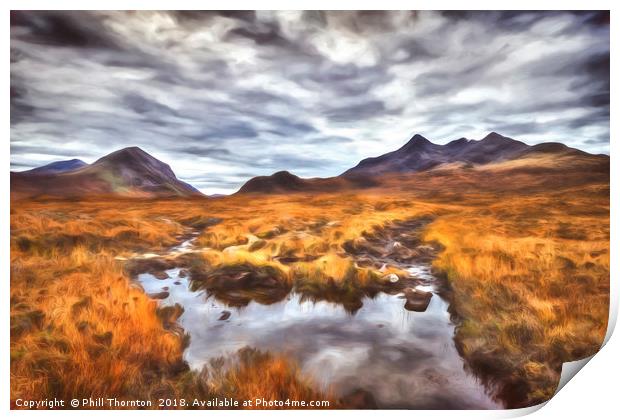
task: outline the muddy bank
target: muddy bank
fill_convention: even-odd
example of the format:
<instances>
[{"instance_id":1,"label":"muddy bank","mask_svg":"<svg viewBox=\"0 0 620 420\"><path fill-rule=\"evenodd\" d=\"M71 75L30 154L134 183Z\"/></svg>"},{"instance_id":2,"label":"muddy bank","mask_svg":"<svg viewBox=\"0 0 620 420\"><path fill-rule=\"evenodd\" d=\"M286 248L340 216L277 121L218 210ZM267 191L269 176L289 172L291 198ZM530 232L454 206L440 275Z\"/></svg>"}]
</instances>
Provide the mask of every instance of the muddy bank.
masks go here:
<instances>
[{"instance_id":1,"label":"muddy bank","mask_svg":"<svg viewBox=\"0 0 620 420\"><path fill-rule=\"evenodd\" d=\"M361 237L344 243L342 248L362 266L373 266L377 268L390 264L395 266L412 265L429 265L443 247L438 243L424 243L421 239L422 230L434 219L431 217L422 217L403 221L395 221L381 227L377 227L370 233L364 232Z\"/></svg>"},{"instance_id":2,"label":"muddy bank","mask_svg":"<svg viewBox=\"0 0 620 420\"><path fill-rule=\"evenodd\" d=\"M394 221L384 226L378 227L371 232L364 232L361 237L344 243L343 247L348 256L352 257L360 267L369 267L383 272L388 271L392 268L403 271L401 275L393 274L389 275L393 290L400 292L405 300L405 308L412 311L424 312L434 294L428 290L431 285L435 293L448 302L452 303L452 295L450 287L445 275L432 267L432 262L443 248L438 242L423 242L421 238L423 231L429 223L433 222L433 217L427 216L401 221ZM452 310L454 305L450 305L452 322L458 323L458 314Z\"/></svg>"}]
</instances>

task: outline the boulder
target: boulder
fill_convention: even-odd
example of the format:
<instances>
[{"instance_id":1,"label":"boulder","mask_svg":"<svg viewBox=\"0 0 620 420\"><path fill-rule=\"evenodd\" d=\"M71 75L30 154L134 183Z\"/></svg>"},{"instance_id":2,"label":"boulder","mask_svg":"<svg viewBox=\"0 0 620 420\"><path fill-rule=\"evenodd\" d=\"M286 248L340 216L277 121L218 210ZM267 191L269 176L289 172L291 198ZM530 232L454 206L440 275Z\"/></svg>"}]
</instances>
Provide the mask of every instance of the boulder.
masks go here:
<instances>
[{"instance_id":1,"label":"boulder","mask_svg":"<svg viewBox=\"0 0 620 420\"><path fill-rule=\"evenodd\" d=\"M399 279L398 275L394 274L393 272L382 277L383 280L388 282L391 283L396 283L400 280Z\"/></svg>"},{"instance_id":2,"label":"boulder","mask_svg":"<svg viewBox=\"0 0 620 420\"><path fill-rule=\"evenodd\" d=\"M160 280L164 280L169 278L169 275L164 271L154 271L150 273L156 278Z\"/></svg>"},{"instance_id":3,"label":"boulder","mask_svg":"<svg viewBox=\"0 0 620 420\"><path fill-rule=\"evenodd\" d=\"M420 312L424 312L427 308L430 302L433 295L432 292L423 291L409 288L404 291L406 300L404 308L410 311Z\"/></svg>"},{"instance_id":4,"label":"boulder","mask_svg":"<svg viewBox=\"0 0 620 420\"><path fill-rule=\"evenodd\" d=\"M165 291L161 291L163 292L153 293L149 294L148 296L153 299L165 299L169 297L169 292Z\"/></svg>"}]
</instances>

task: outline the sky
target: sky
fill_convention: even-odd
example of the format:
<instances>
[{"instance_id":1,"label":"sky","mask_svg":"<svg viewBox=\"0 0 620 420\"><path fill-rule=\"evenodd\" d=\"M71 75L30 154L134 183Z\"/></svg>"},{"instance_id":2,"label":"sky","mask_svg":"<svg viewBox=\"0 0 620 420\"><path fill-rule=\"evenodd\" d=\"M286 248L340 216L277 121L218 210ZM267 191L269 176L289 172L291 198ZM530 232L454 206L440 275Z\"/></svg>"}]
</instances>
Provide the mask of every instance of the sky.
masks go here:
<instances>
[{"instance_id":1,"label":"sky","mask_svg":"<svg viewBox=\"0 0 620 420\"><path fill-rule=\"evenodd\" d=\"M385 12L255 11L75 12L11 11L11 170L25 170L61 159L78 158L90 163L110 152L128 146L137 146L170 165L178 177L208 194L233 192L251 177L286 170L303 177L336 176L365 158L395 150L417 133L440 145L462 137L479 140L492 131L532 144L554 140L593 153L609 153L609 12Z\"/></svg>"}]
</instances>

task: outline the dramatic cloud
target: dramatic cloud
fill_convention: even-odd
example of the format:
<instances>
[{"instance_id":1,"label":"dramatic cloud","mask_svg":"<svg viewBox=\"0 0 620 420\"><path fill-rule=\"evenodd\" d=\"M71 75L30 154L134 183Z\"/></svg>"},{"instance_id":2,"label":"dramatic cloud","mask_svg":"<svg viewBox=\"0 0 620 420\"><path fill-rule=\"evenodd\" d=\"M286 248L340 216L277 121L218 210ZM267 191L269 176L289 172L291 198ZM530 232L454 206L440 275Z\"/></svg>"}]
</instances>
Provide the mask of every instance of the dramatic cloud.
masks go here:
<instances>
[{"instance_id":1,"label":"dramatic cloud","mask_svg":"<svg viewBox=\"0 0 620 420\"><path fill-rule=\"evenodd\" d=\"M20 171L56 160L76 157L90 162L118 148L136 145L170 164L180 178L208 193L232 192L250 177L287 169L301 176L332 176L343 172L361 159L396 149L417 132L440 144L461 137L480 138L493 130L531 144L553 140L594 153L609 153L609 14L605 12L252 12L58 12L32 11L11 13L11 169Z\"/></svg>"}]
</instances>

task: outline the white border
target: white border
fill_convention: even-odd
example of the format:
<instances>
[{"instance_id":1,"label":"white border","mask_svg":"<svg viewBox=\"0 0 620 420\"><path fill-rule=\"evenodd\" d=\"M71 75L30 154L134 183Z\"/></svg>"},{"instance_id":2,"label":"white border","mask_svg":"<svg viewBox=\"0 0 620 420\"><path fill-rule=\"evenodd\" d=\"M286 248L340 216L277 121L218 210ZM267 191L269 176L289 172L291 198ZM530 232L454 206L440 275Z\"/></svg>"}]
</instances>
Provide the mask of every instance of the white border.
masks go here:
<instances>
[{"instance_id":1,"label":"white border","mask_svg":"<svg viewBox=\"0 0 620 420\"><path fill-rule=\"evenodd\" d=\"M437 10L461 9L478 10L537 10L611 10L611 47L616 44L618 18L613 6L618 2L591 0L587 2L572 0L557 2L536 0L508 1L471 0L467 2L452 0L419 1L385 0L378 2L368 2L345 0L301 0L294 2L283 0L253 2L245 0L228 0L224 2L202 2L190 0L152 0L148 2L133 0L92 0L87 3L73 0L52 3L39 0L5 1L5 12L2 19L5 34L1 42L5 60L3 70L4 82L3 87L4 99L10 95L9 57L10 43L9 35L9 9L64 9L68 10L97 9L117 10L130 9L174 10L193 9L311 9L319 10L364 9L396 10L400 9ZM536 411L530 418L535 419L581 419L586 416L593 418L613 418L612 413L617 412L614 402L620 370L617 356L620 352L620 344L617 337L610 338L618 313L617 259L612 258L611 265L612 279L610 321L606 345L578 375L578 380L571 381L540 410L530 409L488 412L474 411L391 411L385 415L401 418L449 418L470 419L515 417ZM0 185L3 203L0 207L0 231L4 233L0 241L2 275L0 279L4 311L1 335L0 387L2 394L0 405L4 411L9 411L9 331L10 261L9 256L10 196L9 192L10 142L9 103L6 98L1 115L6 138L2 145L1 159L3 167ZM360 410L356 411L320 412L263 412L259 411L243 412L181 412L181 416L202 419L211 416L222 418L252 417L257 418L310 418L333 416L348 418L373 418L380 413ZM614 180L619 179L619 170L613 164L618 131L613 117L618 101L612 94L611 138L615 139L610 145L612 159L611 172L611 202L620 203ZM127 418L147 416L166 418L177 413L163 411L151 412L129 411L94 411L88 413L88 417L107 419L112 415ZM75 418L84 416L83 412L63 411L38 412L30 411L11 411L9 415L21 418L45 416L52 418ZM617 234L617 206L611 205L611 256L615 255ZM619 68L617 55L612 52L611 83L615 87L615 76Z\"/></svg>"}]
</instances>

